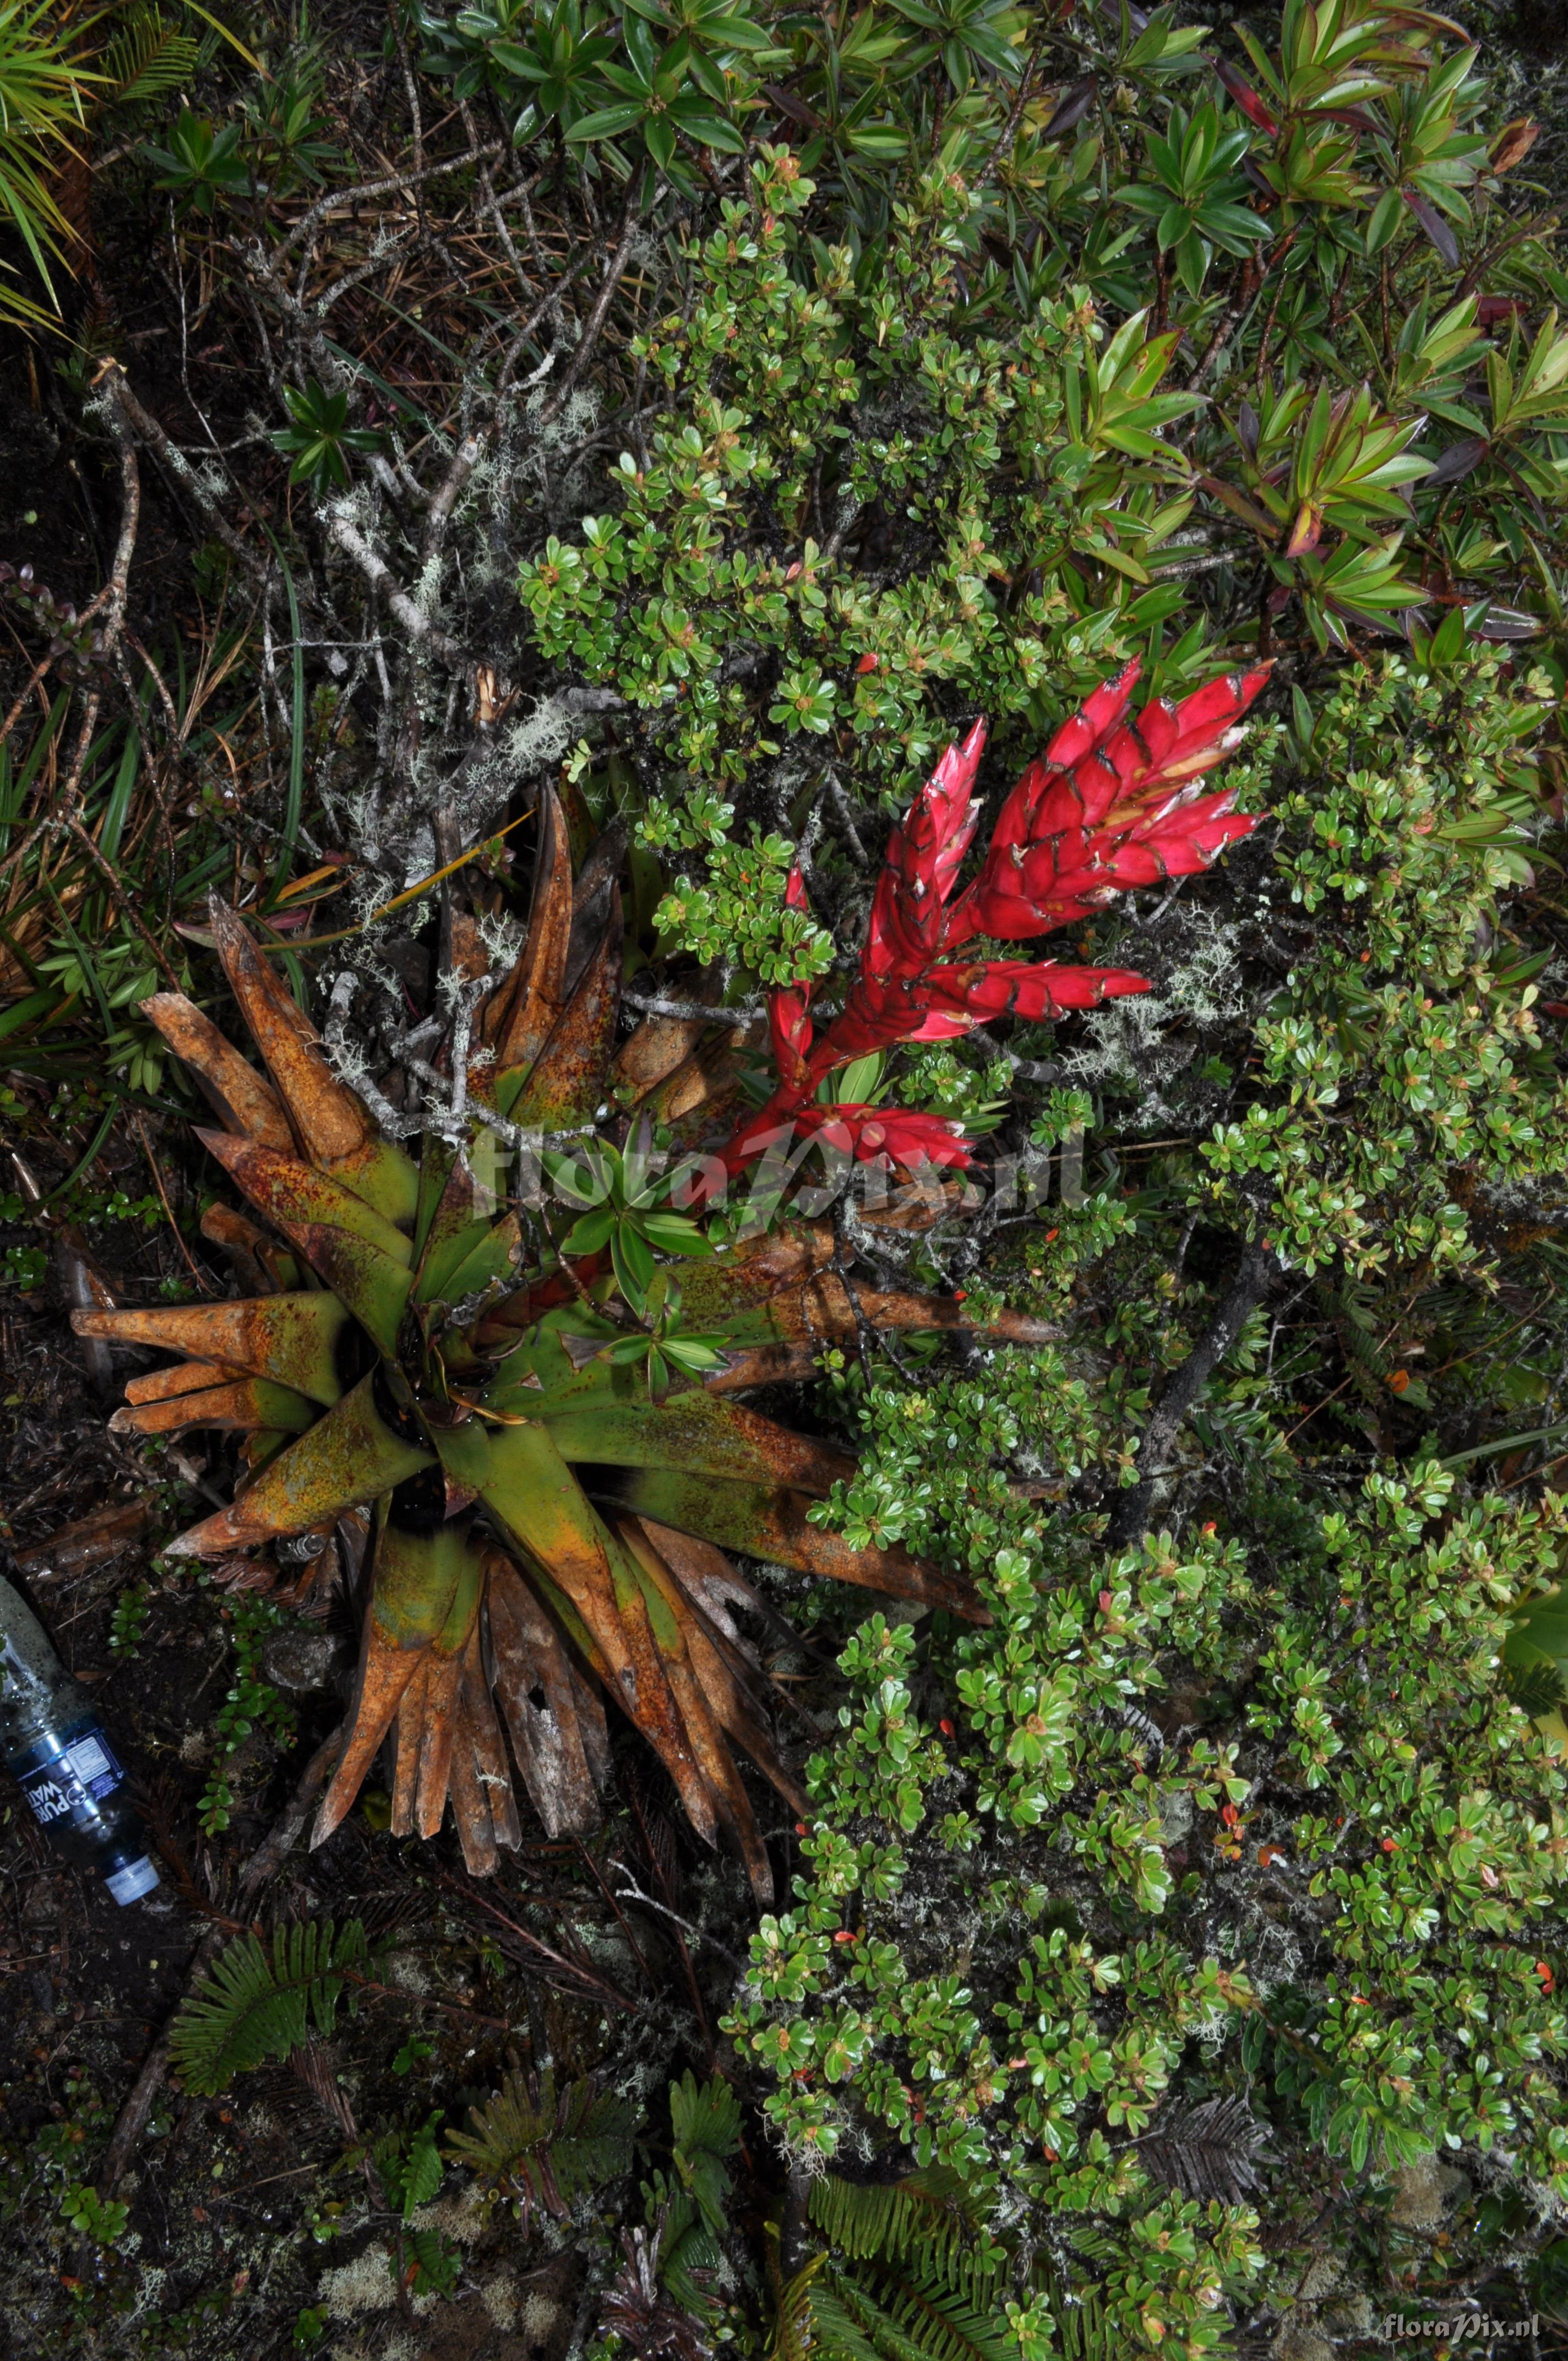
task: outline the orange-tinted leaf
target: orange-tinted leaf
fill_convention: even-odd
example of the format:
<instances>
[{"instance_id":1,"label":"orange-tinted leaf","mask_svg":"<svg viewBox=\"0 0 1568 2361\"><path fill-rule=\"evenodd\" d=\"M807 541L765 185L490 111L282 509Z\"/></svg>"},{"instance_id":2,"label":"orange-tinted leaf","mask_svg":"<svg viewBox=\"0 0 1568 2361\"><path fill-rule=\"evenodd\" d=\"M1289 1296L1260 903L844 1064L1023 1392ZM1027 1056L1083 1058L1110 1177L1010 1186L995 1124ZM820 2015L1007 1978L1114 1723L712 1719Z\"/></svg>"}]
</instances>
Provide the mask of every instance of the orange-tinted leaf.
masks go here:
<instances>
[{"instance_id":1,"label":"orange-tinted leaf","mask_svg":"<svg viewBox=\"0 0 1568 2361\"><path fill-rule=\"evenodd\" d=\"M612 895L609 918L592 959L530 1071L520 1082L517 1070L499 1069L496 1104L520 1126L562 1128L592 1115L606 1097L620 1000L622 952L622 923L619 890Z\"/></svg>"},{"instance_id":2,"label":"orange-tinted leaf","mask_svg":"<svg viewBox=\"0 0 1568 2361\"><path fill-rule=\"evenodd\" d=\"M298 1393L263 1379L243 1378L227 1384L116 1410L109 1421L111 1432L147 1434L180 1433L196 1426L251 1432L264 1429L302 1432L313 1424L319 1414L317 1406Z\"/></svg>"},{"instance_id":3,"label":"orange-tinted leaf","mask_svg":"<svg viewBox=\"0 0 1568 2361\"><path fill-rule=\"evenodd\" d=\"M268 1378L328 1406L343 1392L344 1354L350 1323L344 1305L326 1292L296 1292L203 1305L151 1307L109 1312L77 1312L71 1317L76 1333L121 1344L164 1348L233 1372ZM138 1379L126 1389L129 1400L148 1400L148 1380Z\"/></svg>"},{"instance_id":4,"label":"orange-tinted leaf","mask_svg":"<svg viewBox=\"0 0 1568 2361\"><path fill-rule=\"evenodd\" d=\"M565 977L572 921L572 878L569 839L557 792L548 785L542 794L539 845L525 947L511 972L486 1002L479 1022L479 1038L497 1052L491 1075L532 1069L566 1004Z\"/></svg>"},{"instance_id":5,"label":"orange-tinted leaf","mask_svg":"<svg viewBox=\"0 0 1568 2361\"><path fill-rule=\"evenodd\" d=\"M411 1222L417 1197L418 1170L400 1148L381 1138L362 1102L328 1067L316 1030L258 948L238 915L214 896L209 906L215 941L226 974L304 1152L318 1169L333 1174L394 1224Z\"/></svg>"},{"instance_id":6,"label":"orange-tinted leaf","mask_svg":"<svg viewBox=\"0 0 1568 2361\"><path fill-rule=\"evenodd\" d=\"M257 1140L291 1155L298 1151L288 1116L275 1092L200 1009L181 993L164 991L139 1003L140 1013L149 1019L179 1057L192 1070L205 1095L227 1130Z\"/></svg>"},{"instance_id":7,"label":"orange-tinted leaf","mask_svg":"<svg viewBox=\"0 0 1568 2361\"><path fill-rule=\"evenodd\" d=\"M400 1482L435 1464L432 1451L396 1433L375 1409L373 1375L367 1376L290 1446L228 1507L214 1513L167 1546L166 1554L203 1559L220 1557L280 1536L297 1534L323 1524L345 1510L378 1498Z\"/></svg>"}]
</instances>

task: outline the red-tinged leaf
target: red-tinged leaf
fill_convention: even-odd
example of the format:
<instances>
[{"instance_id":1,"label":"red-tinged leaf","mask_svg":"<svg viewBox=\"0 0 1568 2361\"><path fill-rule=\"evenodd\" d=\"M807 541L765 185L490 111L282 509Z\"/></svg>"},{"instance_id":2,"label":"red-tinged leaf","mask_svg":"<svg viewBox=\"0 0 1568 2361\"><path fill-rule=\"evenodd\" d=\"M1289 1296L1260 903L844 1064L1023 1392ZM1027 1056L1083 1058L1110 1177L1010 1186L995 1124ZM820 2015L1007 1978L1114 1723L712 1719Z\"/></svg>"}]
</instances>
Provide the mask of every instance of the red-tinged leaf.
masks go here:
<instances>
[{"instance_id":1,"label":"red-tinged leaf","mask_svg":"<svg viewBox=\"0 0 1568 2361\"><path fill-rule=\"evenodd\" d=\"M1429 201L1412 190L1405 189L1400 192L1404 202L1443 261L1451 269L1457 269L1461 260L1460 249L1453 230Z\"/></svg>"},{"instance_id":2,"label":"red-tinged leaf","mask_svg":"<svg viewBox=\"0 0 1568 2361\"><path fill-rule=\"evenodd\" d=\"M883 1157L906 1168L927 1161L944 1167L967 1167L972 1159L959 1126L948 1120L920 1112L865 1105L847 1104L801 1109L797 1121L800 1133L813 1135L837 1154L869 1162Z\"/></svg>"},{"instance_id":3,"label":"red-tinged leaf","mask_svg":"<svg viewBox=\"0 0 1568 2361\"><path fill-rule=\"evenodd\" d=\"M1150 767L1157 768L1178 742L1180 735L1180 723L1177 708L1164 698L1147 704L1129 725L1141 741Z\"/></svg>"},{"instance_id":4,"label":"red-tinged leaf","mask_svg":"<svg viewBox=\"0 0 1568 2361\"><path fill-rule=\"evenodd\" d=\"M1073 780L1081 804L1081 825L1091 830L1097 829L1115 808L1125 802L1123 783L1115 769L1102 752L1097 752L1078 765Z\"/></svg>"},{"instance_id":5,"label":"red-tinged leaf","mask_svg":"<svg viewBox=\"0 0 1568 2361\"><path fill-rule=\"evenodd\" d=\"M1380 136L1386 127L1364 106L1351 104L1341 106L1323 106L1307 110L1307 119L1338 121L1368 135Z\"/></svg>"},{"instance_id":6,"label":"red-tinged leaf","mask_svg":"<svg viewBox=\"0 0 1568 2361\"><path fill-rule=\"evenodd\" d=\"M1159 851L1146 844L1128 843L1119 847L1106 867L1109 878L1119 891L1162 882L1170 873Z\"/></svg>"},{"instance_id":7,"label":"red-tinged leaf","mask_svg":"<svg viewBox=\"0 0 1568 2361\"><path fill-rule=\"evenodd\" d=\"M1071 85L1058 101L1041 135L1046 140L1060 137L1078 126L1094 104L1098 90L1097 79L1091 75Z\"/></svg>"},{"instance_id":8,"label":"red-tinged leaf","mask_svg":"<svg viewBox=\"0 0 1568 2361\"><path fill-rule=\"evenodd\" d=\"M1168 807L1173 791L1200 777L1227 759L1244 741L1245 732L1235 727L1209 741L1201 741L1177 751L1161 767L1157 776L1145 783L1142 802L1145 812ZM1193 792L1189 785L1186 793Z\"/></svg>"},{"instance_id":9,"label":"red-tinged leaf","mask_svg":"<svg viewBox=\"0 0 1568 2361\"><path fill-rule=\"evenodd\" d=\"M1490 446L1486 438L1469 436L1461 438L1443 451L1425 481L1424 489L1431 489L1464 480L1476 468L1486 456Z\"/></svg>"},{"instance_id":10,"label":"red-tinged leaf","mask_svg":"<svg viewBox=\"0 0 1568 2361\"><path fill-rule=\"evenodd\" d=\"M976 1025L1008 1016L1046 1022L1065 1009L1099 1005L1104 999L1149 989L1146 980L1130 971L1069 966L1052 962L989 961L934 970L927 980L937 1011L916 1038L948 1038Z\"/></svg>"},{"instance_id":11,"label":"red-tinged leaf","mask_svg":"<svg viewBox=\"0 0 1568 2361\"><path fill-rule=\"evenodd\" d=\"M1111 735L1098 759L1113 771L1123 790L1131 786L1150 766L1146 747L1135 723L1124 723Z\"/></svg>"},{"instance_id":12,"label":"red-tinged leaf","mask_svg":"<svg viewBox=\"0 0 1568 2361\"><path fill-rule=\"evenodd\" d=\"M994 829L987 865L992 865L1005 851L1070 824L1078 813L1077 797L1069 774L1055 769L1041 758L1030 763L1005 802ZM1056 807L1059 806L1064 817L1053 817Z\"/></svg>"},{"instance_id":13,"label":"red-tinged leaf","mask_svg":"<svg viewBox=\"0 0 1568 2361\"><path fill-rule=\"evenodd\" d=\"M1303 502L1299 508L1284 554L1287 558L1298 557L1316 548L1321 538L1323 520L1321 511L1310 502Z\"/></svg>"},{"instance_id":14,"label":"red-tinged leaf","mask_svg":"<svg viewBox=\"0 0 1568 2361\"><path fill-rule=\"evenodd\" d=\"M1278 133L1279 126L1260 95L1228 60L1215 60L1212 61L1215 76L1243 113L1257 126L1272 135Z\"/></svg>"},{"instance_id":15,"label":"red-tinged leaf","mask_svg":"<svg viewBox=\"0 0 1568 2361\"><path fill-rule=\"evenodd\" d=\"M1273 544L1277 533L1277 521L1234 486L1217 477L1203 476L1199 478L1200 488L1228 509L1259 536Z\"/></svg>"},{"instance_id":16,"label":"red-tinged leaf","mask_svg":"<svg viewBox=\"0 0 1568 2361\"><path fill-rule=\"evenodd\" d=\"M1195 783L1239 742L1237 723L1267 680L1269 666L1212 681L1177 706L1157 699L1136 719L1124 719L1140 668L1135 661L1095 691L1019 780L1000 815L981 875L955 905L947 904L976 820L971 790L984 739L982 724L948 751L895 830L876 887L861 970L838 1018L813 1038L802 994L773 994L770 1010L780 1087L725 1147L721 1163L730 1173L806 1136L839 1155L964 1165L970 1153L950 1126L890 1110L814 1104L817 1085L852 1060L906 1041L956 1038L985 1020L1011 1014L1042 1022L1058 1010L1148 988L1133 972L1058 968L1053 962L954 961L952 954L978 933L1001 940L1029 940L1101 907L1119 892L1205 867L1220 847L1254 825L1231 812L1229 795L1202 796Z\"/></svg>"}]
</instances>

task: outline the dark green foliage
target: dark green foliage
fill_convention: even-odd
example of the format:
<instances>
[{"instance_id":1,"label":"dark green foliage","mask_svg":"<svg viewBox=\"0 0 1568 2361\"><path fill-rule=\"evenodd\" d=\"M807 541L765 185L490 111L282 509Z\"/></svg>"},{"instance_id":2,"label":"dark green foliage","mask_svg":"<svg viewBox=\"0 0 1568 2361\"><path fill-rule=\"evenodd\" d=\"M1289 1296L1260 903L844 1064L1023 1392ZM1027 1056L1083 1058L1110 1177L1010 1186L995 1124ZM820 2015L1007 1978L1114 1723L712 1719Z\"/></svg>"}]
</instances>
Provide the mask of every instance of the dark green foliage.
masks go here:
<instances>
[{"instance_id":1,"label":"dark green foliage","mask_svg":"<svg viewBox=\"0 0 1568 2361\"><path fill-rule=\"evenodd\" d=\"M635 2112L628 2103L598 2091L590 2077L569 2081L557 2091L554 2070L547 2068L536 2082L521 2071L510 2074L486 2106L470 2110L470 2130L447 2135L446 2155L469 2166L488 2188L517 2205L525 2223L535 2207L563 2217L575 2195L620 2176L629 2167Z\"/></svg>"},{"instance_id":2,"label":"dark green foliage","mask_svg":"<svg viewBox=\"0 0 1568 2361\"><path fill-rule=\"evenodd\" d=\"M194 1993L181 2004L171 2036L171 2058L184 2087L202 2096L225 2090L236 2075L290 2054L305 2042L313 2028L323 2035L331 2033L344 1989L369 1956L363 1927L356 1918L337 1928L330 1919L276 1927L269 1948L249 1932L225 1947Z\"/></svg>"},{"instance_id":3,"label":"dark green foliage","mask_svg":"<svg viewBox=\"0 0 1568 2361\"><path fill-rule=\"evenodd\" d=\"M827 2244L780 2291L773 2349L780 2361L818 2351L833 2361L1015 2361L1020 2349L1035 2351L1049 2323L1042 2302L1020 2301L1012 2255L983 2232L959 2177L938 2169L883 2186L851 2184L831 2175L813 2182L808 2202L811 2222Z\"/></svg>"},{"instance_id":4,"label":"dark green foliage","mask_svg":"<svg viewBox=\"0 0 1568 2361\"><path fill-rule=\"evenodd\" d=\"M716 2075L699 2086L690 2070L669 2087L672 2129L672 2170L668 2176L659 2170L642 2187L647 2220L658 2241L658 2279L674 2303L699 2323L712 2322L712 2286L730 2229L729 2208L733 2179L732 2162L740 2146L740 2104L730 2084Z\"/></svg>"},{"instance_id":5,"label":"dark green foliage","mask_svg":"<svg viewBox=\"0 0 1568 2361\"><path fill-rule=\"evenodd\" d=\"M171 128L169 147L148 145L148 159L159 168L159 186L170 192L199 219L211 217L221 203L249 188L249 170L239 150L240 126L231 124L219 126L186 109Z\"/></svg>"},{"instance_id":6,"label":"dark green foliage","mask_svg":"<svg viewBox=\"0 0 1568 2361\"><path fill-rule=\"evenodd\" d=\"M290 481L345 489L349 481L348 454L370 454L382 448L382 438L373 431L348 423L348 397L344 391L331 392L313 379L301 390L285 389L285 400L292 423L273 435L275 446L291 458Z\"/></svg>"}]
</instances>

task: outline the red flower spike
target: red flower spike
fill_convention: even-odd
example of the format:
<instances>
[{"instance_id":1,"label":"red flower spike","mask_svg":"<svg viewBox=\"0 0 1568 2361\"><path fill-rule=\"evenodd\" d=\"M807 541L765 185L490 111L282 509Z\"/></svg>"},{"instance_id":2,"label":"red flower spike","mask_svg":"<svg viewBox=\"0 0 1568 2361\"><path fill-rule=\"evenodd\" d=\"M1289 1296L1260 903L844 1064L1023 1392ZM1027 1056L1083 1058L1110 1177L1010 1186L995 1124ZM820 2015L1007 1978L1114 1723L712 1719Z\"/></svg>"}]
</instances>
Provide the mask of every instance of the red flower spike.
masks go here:
<instances>
[{"instance_id":1,"label":"red flower spike","mask_svg":"<svg viewBox=\"0 0 1568 2361\"><path fill-rule=\"evenodd\" d=\"M770 994L770 1029L780 1082L771 1100L728 1143L722 1161L734 1173L778 1141L806 1135L859 1160L964 1167L971 1158L957 1126L932 1116L896 1109L819 1104L815 1093L830 1074L853 1060L910 1041L950 1039L1004 1015L1037 1021L1149 987L1135 972L1038 962L953 959L977 934L1005 941L1027 941L1093 913L1120 892L1200 872L1255 822L1233 810L1233 790L1203 791L1198 783L1234 751L1244 734L1237 726L1267 681L1269 665L1216 679L1176 704L1159 699L1128 714L1141 667L1135 660L1096 690L1026 770L1005 802L979 875L956 902L949 901L979 816L972 792L987 734L983 719L947 752L892 836L875 891L860 971L840 1014L818 1038L810 1020L808 985ZM785 893L789 907L806 906L797 870Z\"/></svg>"},{"instance_id":2,"label":"red flower spike","mask_svg":"<svg viewBox=\"0 0 1568 2361\"><path fill-rule=\"evenodd\" d=\"M813 1029L809 1016L810 982L770 994L769 1020L771 1044L782 1087L804 1091L807 1085L806 1054L812 1044ZM792 866L784 895L785 907L802 911L809 906L798 866Z\"/></svg>"}]
</instances>

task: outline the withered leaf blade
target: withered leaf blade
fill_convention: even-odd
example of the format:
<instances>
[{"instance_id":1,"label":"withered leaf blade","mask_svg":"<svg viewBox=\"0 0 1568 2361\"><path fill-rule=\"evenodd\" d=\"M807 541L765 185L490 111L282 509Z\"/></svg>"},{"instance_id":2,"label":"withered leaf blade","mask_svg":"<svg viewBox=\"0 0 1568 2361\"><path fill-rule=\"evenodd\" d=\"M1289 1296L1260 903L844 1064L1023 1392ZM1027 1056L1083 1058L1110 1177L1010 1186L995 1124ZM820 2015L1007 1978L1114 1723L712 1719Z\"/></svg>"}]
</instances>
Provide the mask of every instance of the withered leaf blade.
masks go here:
<instances>
[{"instance_id":1,"label":"withered leaf blade","mask_svg":"<svg viewBox=\"0 0 1568 2361\"><path fill-rule=\"evenodd\" d=\"M549 1837L586 1836L599 1823L598 1793L609 1773L609 1743L602 1704L575 1665L565 1641L510 1558L498 1551L490 1554L488 1609L496 1695L505 1714L520 1771L535 1810Z\"/></svg>"},{"instance_id":2,"label":"withered leaf blade","mask_svg":"<svg viewBox=\"0 0 1568 2361\"><path fill-rule=\"evenodd\" d=\"M236 1139L231 1136L200 1128L195 1135L227 1171L253 1204L289 1235L304 1224L318 1224L340 1228L365 1240L390 1260L406 1268L411 1263L411 1243L392 1222L338 1180L300 1160L257 1143Z\"/></svg>"},{"instance_id":3,"label":"withered leaf blade","mask_svg":"<svg viewBox=\"0 0 1568 2361\"><path fill-rule=\"evenodd\" d=\"M203 1236L219 1246L227 1255L243 1294L252 1296L298 1289L301 1275L295 1258L241 1211L216 1201L203 1213L200 1226Z\"/></svg>"},{"instance_id":4,"label":"withered leaf blade","mask_svg":"<svg viewBox=\"0 0 1568 2361\"><path fill-rule=\"evenodd\" d=\"M498 1102L518 1125L559 1129L595 1115L606 1093L620 1002L622 952L622 922L619 889L611 896L609 919L591 961L521 1088L509 1089L509 1070L500 1068L497 1086Z\"/></svg>"},{"instance_id":5,"label":"withered leaf blade","mask_svg":"<svg viewBox=\"0 0 1568 2361\"><path fill-rule=\"evenodd\" d=\"M651 1625L664 1663L666 1677L683 1719L694 1755L714 1800L717 1816L735 1841L745 1862L758 1907L770 1907L774 1896L772 1871L743 1784L726 1744L719 1718L694 1661L693 1642L700 1647L703 1639L696 1612L662 1561L646 1528L637 1520L625 1520L617 1530L642 1576ZM709 1677L723 1686L721 1667L708 1664Z\"/></svg>"},{"instance_id":6,"label":"withered leaf blade","mask_svg":"<svg viewBox=\"0 0 1568 2361\"><path fill-rule=\"evenodd\" d=\"M182 994L170 991L154 994L139 1004L140 1013L150 1020L180 1059L190 1067L225 1128L288 1154L298 1152L286 1111L275 1092L200 1009Z\"/></svg>"},{"instance_id":7,"label":"withered leaf blade","mask_svg":"<svg viewBox=\"0 0 1568 2361\"><path fill-rule=\"evenodd\" d=\"M237 1368L226 1368L210 1362L188 1361L127 1379L125 1389L126 1400L132 1405L165 1401L181 1395L210 1389L222 1379L238 1377L246 1373Z\"/></svg>"},{"instance_id":8,"label":"withered leaf blade","mask_svg":"<svg viewBox=\"0 0 1568 2361\"><path fill-rule=\"evenodd\" d=\"M345 1340L352 1326L345 1305L330 1293L312 1290L202 1305L153 1307L72 1313L76 1333L123 1345L165 1348L227 1372L264 1378L327 1406L337 1400L343 1390L341 1370ZM132 1401L160 1398L151 1389L174 1374L160 1371L159 1380L133 1379L126 1391ZM212 1384L211 1373L197 1381Z\"/></svg>"},{"instance_id":9,"label":"withered leaf blade","mask_svg":"<svg viewBox=\"0 0 1568 2361\"><path fill-rule=\"evenodd\" d=\"M316 1029L258 950L238 915L214 895L208 906L217 948L230 983L304 1152L319 1170L331 1173L395 1224L411 1223L417 1200L418 1170L397 1144L382 1138L359 1098L329 1068Z\"/></svg>"},{"instance_id":10,"label":"withered leaf blade","mask_svg":"<svg viewBox=\"0 0 1568 2361\"><path fill-rule=\"evenodd\" d=\"M521 1841L521 1829L503 1739L485 1668L483 1619L477 1619L463 1656L463 1678L449 1779L449 1792L466 1864L474 1874L488 1874L496 1867L495 1848L515 1849ZM488 1850L488 1868L477 1865Z\"/></svg>"},{"instance_id":11,"label":"withered leaf blade","mask_svg":"<svg viewBox=\"0 0 1568 2361\"><path fill-rule=\"evenodd\" d=\"M761 1612L764 1605L753 1585L747 1581L716 1544L645 1517L641 1520L655 1552L710 1624L736 1647L742 1644L729 1610L735 1605Z\"/></svg>"},{"instance_id":12,"label":"withered leaf blade","mask_svg":"<svg viewBox=\"0 0 1568 2361\"><path fill-rule=\"evenodd\" d=\"M444 1807L460 1662L477 1617L483 1565L465 1527L424 1524L426 1485L411 1477L377 1538L371 1599L364 1620L359 1664L344 1749L319 1811L312 1846L323 1842L347 1812L394 1718L399 1719L398 1773L393 1802L393 1827L404 1834L433 1810L436 1828ZM421 1516L417 1526L404 1521L415 1510Z\"/></svg>"},{"instance_id":13,"label":"withered leaf blade","mask_svg":"<svg viewBox=\"0 0 1568 2361\"><path fill-rule=\"evenodd\" d=\"M479 1038L496 1052L492 1071L499 1074L532 1068L566 1004L566 968L572 921L573 893L569 836L555 787L546 785L542 795L539 842L527 936L522 952L507 980L488 998L479 1021Z\"/></svg>"},{"instance_id":14,"label":"withered leaf blade","mask_svg":"<svg viewBox=\"0 0 1568 2361\"><path fill-rule=\"evenodd\" d=\"M251 1432L265 1430L302 1433L317 1420L319 1407L299 1393L264 1379L243 1378L223 1385L121 1408L109 1419L110 1431L145 1434L173 1433L199 1427Z\"/></svg>"},{"instance_id":15,"label":"withered leaf blade","mask_svg":"<svg viewBox=\"0 0 1568 2361\"><path fill-rule=\"evenodd\" d=\"M145 1499L136 1499L102 1508L57 1530L45 1540L15 1550L16 1567L30 1579L79 1573L117 1555L142 1533L150 1520L150 1504Z\"/></svg>"},{"instance_id":16,"label":"withered leaf blade","mask_svg":"<svg viewBox=\"0 0 1568 2361\"><path fill-rule=\"evenodd\" d=\"M346 1510L364 1504L435 1464L433 1452L396 1433L375 1408L373 1373L365 1378L263 1470L239 1498L169 1544L166 1554L202 1559L220 1557L284 1535L299 1533L324 1524Z\"/></svg>"},{"instance_id":17,"label":"withered leaf blade","mask_svg":"<svg viewBox=\"0 0 1568 2361\"><path fill-rule=\"evenodd\" d=\"M242 1013L291 1119L298 1138L315 1160L350 1158L379 1138L365 1107L328 1068L317 1031L258 949L237 913L214 895L208 907L219 957Z\"/></svg>"},{"instance_id":18,"label":"withered leaf blade","mask_svg":"<svg viewBox=\"0 0 1568 2361\"><path fill-rule=\"evenodd\" d=\"M848 1338L858 1334L861 1321L870 1330L916 1331L976 1334L996 1343L1033 1345L1049 1342L1060 1332L1053 1323L1003 1308L982 1321L967 1314L965 1305L950 1297L938 1297L909 1290L882 1290L865 1287L850 1288L837 1271L822 1269L803 1283L784 1286L773 1297L770 1307L784 1336L792 1341Z\"/></svg>"},{"instance_id":19,"label":"withered leaf blade","mask_svg":"<svg viewBox=\"0 0 1568 2361\"><path fill-rule=\"evenodd\" d=\"M678 1069L714 1023L722 1021L723 1011L716 1007L711 1016L693 1019L651 1015L644 1017L616 1054L612 1069L617 1084L641 1099ZM716 984L720 972L715 967L703 979L705 984Z\"/></svg>"}]
</instances>

